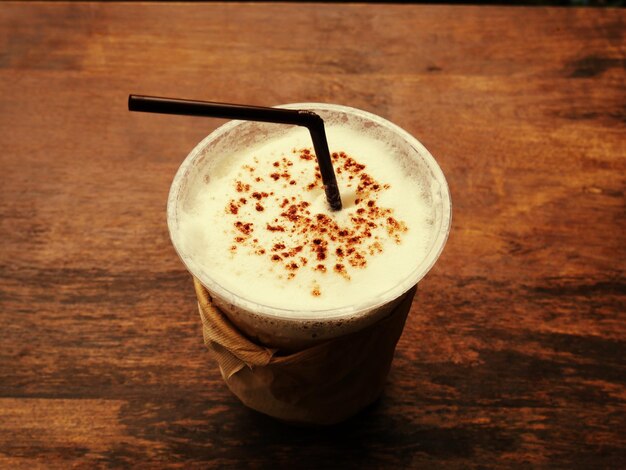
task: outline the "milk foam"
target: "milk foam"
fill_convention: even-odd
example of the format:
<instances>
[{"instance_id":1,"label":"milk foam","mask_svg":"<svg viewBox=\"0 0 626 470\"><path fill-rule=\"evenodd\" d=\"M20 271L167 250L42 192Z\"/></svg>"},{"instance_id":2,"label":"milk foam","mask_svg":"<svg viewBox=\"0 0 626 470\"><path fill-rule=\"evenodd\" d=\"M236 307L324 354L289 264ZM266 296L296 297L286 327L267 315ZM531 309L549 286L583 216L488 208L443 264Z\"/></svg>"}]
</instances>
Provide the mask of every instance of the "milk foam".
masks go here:
<instances>
[{"instance_id":1,"label":"milk foam","mask_svg":"<svg viewBox=\"0 0 626 470\"><path fill-rule=\"evenodd\" d=\"M396 150L385 143L347 128L330 125L326 130L344 209L338 212L331 211L327 204L308 131L302 128L293 128L279 137L228 156L197 179L179 216L182 253L194 259L213 280L229 291L254 302L283 309L314 311L339 308L363 303L367 298L379 296L405 280L425 256L432 242L434 212L433 203L415 175L409 175Z\"/></svg>"}]
</instances>

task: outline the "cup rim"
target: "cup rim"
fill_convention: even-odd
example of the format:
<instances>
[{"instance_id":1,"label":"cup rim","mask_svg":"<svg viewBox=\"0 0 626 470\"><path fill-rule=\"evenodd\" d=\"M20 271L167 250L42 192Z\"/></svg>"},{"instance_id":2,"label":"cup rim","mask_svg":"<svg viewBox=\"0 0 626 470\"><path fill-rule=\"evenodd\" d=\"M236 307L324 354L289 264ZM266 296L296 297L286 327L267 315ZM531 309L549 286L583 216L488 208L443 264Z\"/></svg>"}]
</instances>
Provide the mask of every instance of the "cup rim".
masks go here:
<instances>
[{"instance_id":1,"label":"cup rim","mask_svg":"<svg viewBox=\"0 0 626 470\"><path fill-rule=\"evenodd\" d=\"M217 282L197 263L183 253L179 248L176 224L181 183L197 158L202 155L202 150L224 134L249 121L232 120L220 126L198 143L185 158L175 175L170 188L167 204L167 223L171 241L177 254L187 269L204 287L230 304L249 312L275 320L299 322L307 321L324 322L358 318L400 297L414 286L429 272L442 252L448 238L451 226L452 210L451 198L448 185L440 166L424 145L409 133L397 125L381 117L366 111L343 105L309 102L278 105L274 107L290 109L304 109L341 112L362 117L390 130L398 135L417 151L424 160L435 178L440 185L442 210L441 224L430 249L422 260L403 281L377 296L376 302L368 301L353 305L327 309L308 310L281 308L263 304L246 298L223 287Z\"/></svg>"}]
</instances>

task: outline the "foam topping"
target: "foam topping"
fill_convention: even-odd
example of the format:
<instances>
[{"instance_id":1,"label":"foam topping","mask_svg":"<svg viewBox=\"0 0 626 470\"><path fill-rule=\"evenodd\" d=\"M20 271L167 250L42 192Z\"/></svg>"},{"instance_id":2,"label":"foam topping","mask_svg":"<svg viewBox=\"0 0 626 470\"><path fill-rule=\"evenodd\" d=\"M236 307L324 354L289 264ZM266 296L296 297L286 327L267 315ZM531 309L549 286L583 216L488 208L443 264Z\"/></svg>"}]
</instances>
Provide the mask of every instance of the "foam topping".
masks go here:
<instances>
[{"instance_id":1,"label":"foam topping","mask_svg":"<svg viewBox=\"0 0 626 470\"><path fill-rule=\"evenodd\" d=\"M193 192L195 197L180 215L180 229L184 236L182 251L196 260L216 282L237 295L265 305L286 309L315 311L360 304L369 298L379 296L406 278L425 254L432 234L432 207L423 196L416 178L406 174L392 148L373 138L366 138L349 129L329 126L327 132L334 167L344 207L340 212L332 212L326 203L321 176L308 134L304 129L296 128L281 137L228 157L208 177L207 187Z\"/></svg>"}]
</instances>

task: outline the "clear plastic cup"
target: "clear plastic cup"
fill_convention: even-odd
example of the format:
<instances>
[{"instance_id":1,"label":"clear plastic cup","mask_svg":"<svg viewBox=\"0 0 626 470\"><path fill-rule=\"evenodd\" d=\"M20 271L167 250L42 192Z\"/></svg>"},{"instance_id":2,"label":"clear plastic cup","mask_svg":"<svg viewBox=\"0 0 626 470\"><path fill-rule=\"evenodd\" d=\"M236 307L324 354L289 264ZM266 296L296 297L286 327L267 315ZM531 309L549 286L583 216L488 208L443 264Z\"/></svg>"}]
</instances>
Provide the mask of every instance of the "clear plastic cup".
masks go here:
<instances>
[{"instance_id":1,"label":"clear plastic cup","mask_svg":"<svg viewBox=\"0 0 626 470\"><path fill-rule=\"evenodd\" d=\"M214 302L228 317L231 321L249 337L265 345L294 351L327 340L355 332L375 323L392 311L405 293L418 283L434 264L441 252L447 239L451 222L451 202L447 182L438 164L425 147L411 135L396 125L376 115L357 109L339 105L312 103L295 103L279 107L294 109L308 109L320 115L328 125L336 123L357 129L367 129L368 135L381 139L395 147L403 157L403 163L408 173L416 175L434 207L434 232L426 256L412 260L414 268L404 280L382 294L371 297L364 291L362 301L352 306L325 310L295 311L264 305L246 298L245 294L232 292L214 280L210 266L205 266L184 250L181 240L184 235L179 228L179 214L194 191L211 189L201 182L216 156L250 146L285 132L290 126L246 121L231 121L216 129L193 149L181 165L172 183L167 206L167 219L172 242L185 266L208 290Z\"/></svg>"}]
</instances>

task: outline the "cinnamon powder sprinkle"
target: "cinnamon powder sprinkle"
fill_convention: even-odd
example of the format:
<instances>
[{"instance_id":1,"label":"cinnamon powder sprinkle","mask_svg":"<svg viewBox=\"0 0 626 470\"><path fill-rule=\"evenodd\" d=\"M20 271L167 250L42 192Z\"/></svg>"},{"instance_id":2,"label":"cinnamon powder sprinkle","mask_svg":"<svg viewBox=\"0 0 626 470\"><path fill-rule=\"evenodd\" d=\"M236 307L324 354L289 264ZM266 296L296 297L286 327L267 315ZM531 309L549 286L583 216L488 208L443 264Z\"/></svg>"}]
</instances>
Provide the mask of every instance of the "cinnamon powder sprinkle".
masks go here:
<instances>
[{"instance_id":1,"label":"cinnamon powder sprinkle","mask_svg":"<svg viewBox=\"0 0 626 470\"><path fill-rule=\"evenodd\" d=\"M237 214L239 209L237 205L232 201L231 201L228 206L227 208L227 212L229 212L234 215L236 215Z\"/></svg>"},{"instance_id":2,"label":"cinnamon powder sprinkle","mask_svg":"<svg viewBox=\"0 0 626 470\"><path fill-rule=\"evenodd\" d=\"M350 278L343 264L337 263L334 267L334 271L339 274L348 279Z\"/></svg>"},{"instance_id":3,"label":"cinnamon powder sprinkle","mask_svg":"<svg viewBox=\"0 0 626 470\"><path fill-rule=\"evenodd\" d=\"M244 183L240 181L236 181L235 183L235 187L237 192L245 192L249 191L250 187L250 184Z\"/></svg>"},{"instance_id":4,"label":"cinnamon powder sprinkle","mask_svg":"<svg viewBox=\"0 0 626 470\"><path fill-rule=\"evenodd\" d=\"M242 223L241 221L237 221L234 225L238 230L246 235L248 235L252 232L252 228L253 224L251 223Z\"/></svg>"},{"instance_id":5,"label":"cinnamon powder sprinkle","mask_svg":"<svg viewBox=\"0 0 626 470\"><path fill-rule=\"evenodd\" d=\"M267 230L268 230L272 232L284 232L285 230L285 228L281 226L273 226L269 224L266 225Z\"/></svg>"},{"instance_id":6,"label":"cinnamon powder sprinkle","mask_svg":"<svg viewBox=\"0 0 626 470\"><path fill-rule=\"evenodd\" d=\"M313 156L315 155L312 155L309 149L303 149L300 154L300 158L306 160L311 160L316 157Z\"/></svg>"},{"instance_id":7,"label":"cinnamon powder sprinkle","mask_svg":"<svg viewBox=\"0 0 626 470\"><path fill-rule=\"evenodd\" d=\"M252 198L254 204L248 205L245 196L230 200L226 207L226 216L235 216L240 219L234 223L232 252L245 245L251 249L242 253L266 257L275 262L281 262L273 267L283 272L277 276L283 279L295 279L303 270L325 276L328 271L349 281L352 271L365 268L370 258L383 253L383 240L388 239L401 244L403 234L408 230L405 223L397 218L392 209L379 206L379 193L390 186L376 180L369 174L367 166L343 152L332 152L331 157L339 181L356 193L354 203L346 217L336 219L332 214L318 213L308 201L321 196L317 192L323 187L319 166L315 163L316 155L309 149L295 149L274 161L245 167L250 183L234 180L235 190L240 193L248 193L246 197ZM246 214L252 215L249 211L268 212L270 222L257 229L256 238L250 237L254 230L253 224L245 221ZM291 168L297 159L311 161L309 169L300 171L298 177L309 181L297 188L296 174L291 174ZM314 281L310 295L321 296L320 287ZM275 192L267 190L272 180L276 182ZM269 174L271 180L260 178ZM262 182L262 186L254 184Z\"/></svg>"}]
</instances>

